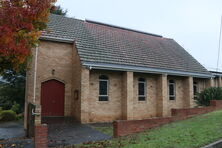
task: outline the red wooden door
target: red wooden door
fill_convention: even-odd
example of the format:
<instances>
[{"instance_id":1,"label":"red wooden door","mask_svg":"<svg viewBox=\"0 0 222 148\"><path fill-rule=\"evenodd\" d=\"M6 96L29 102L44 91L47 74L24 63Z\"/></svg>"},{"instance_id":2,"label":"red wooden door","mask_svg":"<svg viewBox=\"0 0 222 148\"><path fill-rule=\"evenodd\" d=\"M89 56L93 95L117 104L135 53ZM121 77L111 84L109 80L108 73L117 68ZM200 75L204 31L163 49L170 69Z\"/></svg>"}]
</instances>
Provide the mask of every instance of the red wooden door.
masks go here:
<instances>
[{"instance_id":1,"label":"red wooden door","mask_svg":"<svg viewBox=\"0 0 222 148\"><path fill-rule=\"evenodd\" d=\"M42 112L42 116L64 116L64 97L65 87L64 83L62 83L56 80L48 80L50 81L43 82L41 85L41 102Z\"/></svg>"}]
</instances>

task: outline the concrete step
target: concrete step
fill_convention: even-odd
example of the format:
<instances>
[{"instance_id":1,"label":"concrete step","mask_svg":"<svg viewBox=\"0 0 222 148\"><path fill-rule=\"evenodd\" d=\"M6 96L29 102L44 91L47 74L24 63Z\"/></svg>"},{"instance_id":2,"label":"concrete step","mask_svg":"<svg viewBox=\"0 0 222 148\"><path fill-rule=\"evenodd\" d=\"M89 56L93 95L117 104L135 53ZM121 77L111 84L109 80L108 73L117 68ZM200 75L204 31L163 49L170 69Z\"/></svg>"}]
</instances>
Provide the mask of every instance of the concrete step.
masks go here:
<instances>
[{"instance_id":1,"label":"concrete step","mask_svg":"<svg viewBox=\"0 0 222 148\"><path fill-rule=\"evenodd\" d=\"M50 116L46 116L48 117L42 117L42 125L43 123L48 124L62 124L67 123L65 124L72 123L78 122L72 117L68 117L62 116L56 117L52 116L54 117Z\"/></svg>"}]
</instances>

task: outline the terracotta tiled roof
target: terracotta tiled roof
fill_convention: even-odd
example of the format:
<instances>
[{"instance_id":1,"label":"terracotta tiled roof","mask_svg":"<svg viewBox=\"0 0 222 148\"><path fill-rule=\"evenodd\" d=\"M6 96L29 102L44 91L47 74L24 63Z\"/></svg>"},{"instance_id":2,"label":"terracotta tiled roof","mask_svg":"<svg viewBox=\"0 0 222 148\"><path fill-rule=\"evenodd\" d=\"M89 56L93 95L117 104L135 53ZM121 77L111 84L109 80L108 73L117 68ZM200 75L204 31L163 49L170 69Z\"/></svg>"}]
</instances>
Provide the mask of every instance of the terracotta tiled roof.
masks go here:
<instances>
[{"instance_id":1,"label":"terracotta tiled roof","mask_svg":"<svg viewBox=\"0 0 222 148\"><path fill-rule=\"evenodd\" d=\"M82 62L102 63L107 64L114 64L132 66L144 67L161 69L170 70L175 70L183 72L197 73L209 75L211 74L182 47L176 42L172 39L165 38L161 36L142 32L136 31L129 29L108 25L98 23L90 21L84 21L76 19L70 18L65 17L57 15L51 15L50 20L48 24L48 31L43 33L42 39L48 39L55 38L73 41L75 41L81 61Z\"/></svg>"}]
</instances>

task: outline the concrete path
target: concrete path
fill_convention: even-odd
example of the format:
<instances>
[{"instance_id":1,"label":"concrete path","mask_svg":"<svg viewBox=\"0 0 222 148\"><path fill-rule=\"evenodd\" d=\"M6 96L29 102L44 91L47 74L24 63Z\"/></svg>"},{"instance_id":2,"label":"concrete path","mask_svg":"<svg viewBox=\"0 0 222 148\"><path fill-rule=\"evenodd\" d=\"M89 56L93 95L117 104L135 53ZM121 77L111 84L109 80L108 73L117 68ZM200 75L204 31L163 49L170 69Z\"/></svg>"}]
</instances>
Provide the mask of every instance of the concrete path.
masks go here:
<instances>
[{"instance_id":1,"label":"concrete path","mask_svg":"<svg viewBox=\"0 0 222 148\"><path fill-rule=\"evenodd\" d=\"M73 123L71 124L52 124L48 125L49 129L49 137L48 135L49 141L49 147L53 147L60 146L77 144L94 141L106 140L111 138L111 136L109 136L98 131L94 129L88 125L85 125L77 123Z\"/></svg>"},{"instance_id":2,"label":"concrete path","mask_svg":"<svg viewBox=\"0 0 222 148\"><path fill-rule=\"evenodd\" d=\"M95 130L91 126L77 123L64 123L62 124L48 124L48 133L49 147L57 147L61 146L77 144L94 141L97 141L109 139L112 137ZM3 146L7 148L12 146L16 148L19 147L25 148L29 148L33 147L33 140L31 139L25 139L25 133L23 127L23 122L21 121L19 122L12 122L0 123L0 148L2 144Z\"/></svg>"},{"instance_id":3,"label":"concrete path","mask_svg":"<svg viewBox=\"0 0 222 148\"><path fill-rule=\"evenodd\" d=\"M25 132L23 128L23 123L22 121L19 121L15 122L6 122L0 123L0 140L2 140L14 138L20 138L25 136Z\"/></svg>"},{"instance_id":4,"label":"concrete path","mask_svg":"<svg viewBox=\"0 0 222 148\"><path fill-rule=\"evenodd\" d=\"M219 140L208 145L201 148L222 148L222 139Z\"/></svg>"}]
</instances>

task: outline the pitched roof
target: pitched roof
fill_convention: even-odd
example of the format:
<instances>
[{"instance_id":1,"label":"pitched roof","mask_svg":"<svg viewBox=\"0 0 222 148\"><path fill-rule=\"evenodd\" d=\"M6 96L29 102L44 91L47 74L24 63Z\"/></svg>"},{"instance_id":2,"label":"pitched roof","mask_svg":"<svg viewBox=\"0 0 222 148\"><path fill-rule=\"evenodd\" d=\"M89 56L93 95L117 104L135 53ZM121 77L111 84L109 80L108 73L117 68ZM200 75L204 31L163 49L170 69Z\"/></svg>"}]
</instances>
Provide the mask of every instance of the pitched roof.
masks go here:
<instances>
[{"instance_id":1,"label":"pitched roof","mask_svg":"<svg viewBox=\"0 0 222 148\"><path fill-rule=\"evenodd\" d=\"M41 39L60 41L67 42L71 42L75 41L82 64L95 66L106 67L119 67L119 69L124 68L133 70L134 69L143 69L149 71L165 71L170 73L177 72L186 75L201 76L205 77L209 77L211 74L196 60L182 47L172 39L165 38L161 36L153 34L147 33L125 28L115 26L91 21L85 21L52 14L49 19L48 27L48 31L45 31L41 37Z\"/></svg>"},{"instance_id":2,"label":"pitched roof","mask_svg":"<svg viewBox=\"0 0 222 148\"><path fill-rule=\"evenodd\" d=\"M210 71L213 76L216 76L221 77L222 76L222 72L218 71Z\"/></svg>"}]
</instances>

